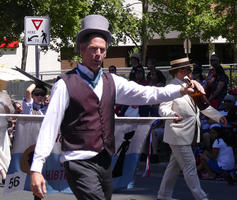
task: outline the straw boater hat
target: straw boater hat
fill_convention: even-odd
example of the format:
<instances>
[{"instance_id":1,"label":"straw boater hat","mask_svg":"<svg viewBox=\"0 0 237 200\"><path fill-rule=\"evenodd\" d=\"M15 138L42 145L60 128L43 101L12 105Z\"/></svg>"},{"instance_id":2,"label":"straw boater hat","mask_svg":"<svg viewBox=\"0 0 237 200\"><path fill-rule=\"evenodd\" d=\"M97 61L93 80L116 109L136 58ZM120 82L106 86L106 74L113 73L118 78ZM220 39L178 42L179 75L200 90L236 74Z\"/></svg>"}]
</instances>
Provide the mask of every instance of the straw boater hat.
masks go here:
<instances>
[{"instance_id":1,"label":"straw boater hat","mask_svg":"<svg viewBox=\"0 0 237 200\"><path fill-rule=\"evenodd\" d=\"M107 43L110 43L111 39L111 34L109 30L108 31L109 25L109 24L108 20L104 17L100 15L87 15L82 21L81 28L82 28L80 32L77 35L77 40L76 38L77 44L79 44L84 36L91 33L98 33L103 35L106 39Z\"/></svg>"},{"instance_id":2,"label":"straw boater hat","mask_svg":"<svg viewBox=\"0 0 237 200\"><path fill-rule=\"evenodd\" d=\"M184 58L180 59L174 60L170 62L171 68L168 70L170 71L181 68L188 67L192 67L193 64L191 64L189 58Z\"/></svg>"}]
</instances>

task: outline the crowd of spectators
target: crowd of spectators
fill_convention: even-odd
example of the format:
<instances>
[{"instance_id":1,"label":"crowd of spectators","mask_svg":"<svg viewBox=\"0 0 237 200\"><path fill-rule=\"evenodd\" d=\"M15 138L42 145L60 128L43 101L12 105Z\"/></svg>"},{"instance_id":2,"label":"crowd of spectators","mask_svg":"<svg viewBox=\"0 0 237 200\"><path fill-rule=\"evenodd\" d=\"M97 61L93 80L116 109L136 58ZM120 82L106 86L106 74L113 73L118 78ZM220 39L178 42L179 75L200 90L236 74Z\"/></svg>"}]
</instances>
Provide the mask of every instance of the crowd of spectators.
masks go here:
<instances>
[{"instance_id":1,"label":"crowd of spectators","mask_svg":"<svg viewBox=\"0 0 237 200\"><path fill-rule=\"evenodd\" d=\"M234 170L237 167L235 163L237 151L237 88L235 88L228 90L228 86L229 80L223 68L220 64L219 58L215 53L210 57L211 68L206 77L203 72L202 67L196 64L193 65L193 78L202 84L205 89L207 98L210 104L215 108L219 110L222 114L226 116L228 123L227 127L223 127L222 124L217 124L208 118L201 115L201 142L195 151L195 155L197 160L197 167L201 178L213 179L224 174L223 172ZM135 81L139 84L144 85L156 86L161 87L167 84L166 78L162 71L156 68L157 64L155 59L148 59L147 62L146 68L141 65L140 55L136 53L130 57L131 70L129 74L129 80ZM14 109L13 114L45 114L49 101L49 97L46 87L32 83L26 90L26 94L22 102L16 101L12 101L11 105ZM115 112L117 116L136 117L159 117L158 108L159 110L159 105L144 105L134 105L130 106L124 105L115 105ZM156 120L152 126L152 130L153 138L152 147L153 158L157 158L150 160L157 162L162 149L170 153L169 147L163 142L164 124L164 120ZM8 122L8 133L10 137L11 146L14 141L15 130L17 118L12 117ZM113 65L108 68L110 73L117 73L117 68ZM10 113L10 110L6 110L3 105L2 113ZM4 171L0 167L0 171L8 172L6 166ZM4 172L2 178L4 184L5 177L6 179ZM165 149L161 147L165 145ZM147 74L145 71L147 68Z\"/></svg>"},{"instance_id":2,"label":"crowd of spectators","mask_svg":"<svg viewBox=\"0 0 237 200\"><path fill-rule=\"evenodd\" d=\"M220 63L218 55L214 53L210 58L211 68L206 76L201 66L197 64L193 64L193 79L198 81L204 87L209 104L220 112L226 117L228 122L227 127L223 127L223 124L217 124L213 121L202 115L200 116L202 125L201 126L201 142L195 150L194 152L196 157L200 178L213 179L222 176L225 178L228 173L235 170L236 166L235 162L237 153L237 88L228 90L229 79ZM131 71L129 77L129 79L134 81L142 85L163 86L167 85L166 78L162 72L156 68L156 61L153 59L148 59L146 68L148 72L146 75L144 68L140 63L140 56L134 53L131 57ZM118 116L139 117L159 116L158 111L159 105L145 106L139 106L135 105L131 106L120 105L117 108L116 113ZM157 120L152 127L153 140L152 149L152 156L151 161L155 162L159 161L159 154L161 153L161 149L170 152L165 143L163 143L164 124L164 120Z\"/></svg>"},{"instance_id":3,"label":"crowd of spectators","mask_svg":"<svg viewBox=\"0 0 237 200\"><path fill-rule=\"evenodd\" d=\"M49 103L49 95L47 94L47 90L44 86L35 84L35 83L31 84L26 90L25 96L21 102L12 100L5 89L7 84L7 82L0 80L0 113L5 114L39 114L41 115L46 113L47 107ZM7 173L11 158L11 150L13 146L14 142L14 137L16 133L16 129L17 117L8 117L6 118L0 117L0 147L0 172L2 183L0 183L0 186L3 186L5 184L6 174Z\"/></svg>"}]
</instances>

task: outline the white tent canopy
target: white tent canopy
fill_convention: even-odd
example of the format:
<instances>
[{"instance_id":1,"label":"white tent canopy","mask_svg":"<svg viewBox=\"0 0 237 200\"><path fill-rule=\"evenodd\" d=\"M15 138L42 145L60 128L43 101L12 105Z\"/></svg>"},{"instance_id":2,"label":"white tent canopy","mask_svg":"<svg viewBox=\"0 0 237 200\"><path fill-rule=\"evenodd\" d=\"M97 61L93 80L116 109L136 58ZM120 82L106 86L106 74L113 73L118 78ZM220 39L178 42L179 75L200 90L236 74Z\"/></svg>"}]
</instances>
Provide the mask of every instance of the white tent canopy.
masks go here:
<instances>
[{"instance_id":1,"label":"white tent canopy","mask_svg":"<svg viewBox=\"0 0 237 200\"><path fill-rule=\"evenodd\" d=\"M0 65L0 80L8 81L15 80L20 80L29 81L30 79L26 76L19 72L13 69L7 67L3 65Z\"/></svg>"}]
</instances>

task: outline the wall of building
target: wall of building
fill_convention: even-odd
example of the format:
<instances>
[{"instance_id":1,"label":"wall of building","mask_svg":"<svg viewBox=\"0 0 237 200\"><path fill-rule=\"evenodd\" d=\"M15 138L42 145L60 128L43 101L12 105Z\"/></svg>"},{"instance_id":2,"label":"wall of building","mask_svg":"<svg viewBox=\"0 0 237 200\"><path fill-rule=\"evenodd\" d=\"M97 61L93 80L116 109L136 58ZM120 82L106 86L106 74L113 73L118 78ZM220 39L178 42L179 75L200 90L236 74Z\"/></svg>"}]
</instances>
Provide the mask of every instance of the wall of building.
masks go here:
<instances>
[{"instance_id":1,"label":"wall of building","mask_svg":"<svg viewBox=\"0 0 237 200\"><path fill-rule=\"evenodd\" d=\"M60 53L50 50L45 53L40 51L39 50L39 64L40 74L41 72L54 71L61 71ZM5 66L9 68L12 68L16 66L21 68L22 50L22 45L23 44L19 43L19 47L15 48L7 49L5 50L1 49L0 64ZM26 65L26 72L33 73L35 73L35 46L28 46L28 53ZM44 76L45 79L50 79L53 77L51 76ZM40 46L39 49L40 50Z\"/></svg>"}]
</instances>

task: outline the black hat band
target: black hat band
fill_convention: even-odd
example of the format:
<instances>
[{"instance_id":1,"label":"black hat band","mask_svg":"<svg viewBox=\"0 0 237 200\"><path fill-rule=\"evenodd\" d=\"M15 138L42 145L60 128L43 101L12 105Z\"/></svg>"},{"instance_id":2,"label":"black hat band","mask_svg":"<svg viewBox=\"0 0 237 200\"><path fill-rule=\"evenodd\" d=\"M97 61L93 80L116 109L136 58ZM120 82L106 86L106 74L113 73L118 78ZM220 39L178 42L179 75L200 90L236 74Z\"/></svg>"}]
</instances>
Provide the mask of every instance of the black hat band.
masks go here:
<instances>
[{"instance_id":1,"label":"black hat band","mask_svg":"<svg viewBox=\"0 0 237 200\"><path fill-rule=\"evenodd\" d=\"M187 62L177 63L178 64L173 64L172 67L178 67L188 65L190 65L190 62L188 60Z\"/></svg>"}]
</instances>

